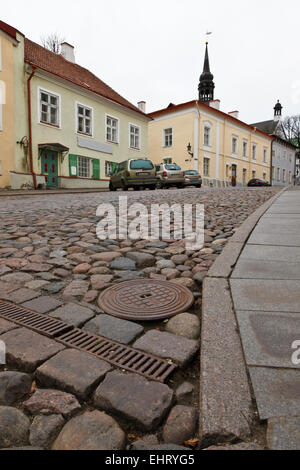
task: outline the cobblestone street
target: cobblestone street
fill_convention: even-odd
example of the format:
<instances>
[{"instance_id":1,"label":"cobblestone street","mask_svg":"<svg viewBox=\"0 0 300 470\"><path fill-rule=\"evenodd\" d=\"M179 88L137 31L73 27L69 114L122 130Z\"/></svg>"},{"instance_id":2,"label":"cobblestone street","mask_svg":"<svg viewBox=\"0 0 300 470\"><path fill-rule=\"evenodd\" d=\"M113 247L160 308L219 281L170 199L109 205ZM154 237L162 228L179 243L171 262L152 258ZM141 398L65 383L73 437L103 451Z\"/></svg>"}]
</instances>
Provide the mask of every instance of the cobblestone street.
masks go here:
<instances>
[{"instance_id":1,"label":"cobblestone street","mask_svg":"<svg viewBox=\"0 0 300 470\"><path fill-rule=\"evenodd\" d=\"M199 448L198 424L199 408L199 354L201 320L202 284L207 272L236 231L251 213L281 190L274 188L200 189L193 188L150 191L54 195L42 193L38 196L0 197L0 298L44 315L59 319L85 331L154 355L179 366L165 384L148 380L144 377L119 369L104 361L76 349L69 349L28 329L19 327L0 318L0 340L5 342L7 350L7 364L0 373L0 448L83 449L162 449ZM205 204L205 246L199 251L187 251L183 241L162 240L144 241L99 241L96 235L96 226L99 220L95 213L99 204L109 202L118 206L120 195L128 197L128 204L139 201L149 208L152 203ZM148 278L187 287L193 294L195 301L191 309L170 319L157 322L138 322L119 319L104 313L98 305L99 295L107 288L121 282Z\"/></svg>"}]
</instances>

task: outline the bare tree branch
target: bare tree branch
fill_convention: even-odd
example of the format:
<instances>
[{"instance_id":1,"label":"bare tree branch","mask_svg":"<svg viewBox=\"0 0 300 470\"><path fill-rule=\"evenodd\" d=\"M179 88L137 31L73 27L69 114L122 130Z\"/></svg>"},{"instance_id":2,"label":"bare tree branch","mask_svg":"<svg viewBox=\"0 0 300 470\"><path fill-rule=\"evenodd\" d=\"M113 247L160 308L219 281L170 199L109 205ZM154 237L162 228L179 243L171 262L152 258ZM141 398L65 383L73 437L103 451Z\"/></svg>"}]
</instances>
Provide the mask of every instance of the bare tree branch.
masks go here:
<instances>
[{"instance_id":1,"label":"bare tree branch","mask_svg":"<svg viewBox=\"0 0 300 470\"><path fill-rule=\"evenodd\" d=\"M47 49L56 54L60 54L61 47L60 46L65 40L65 38L57 33L52 33L48 35L41 38L41 42L44 48Z\"/></svg>"}]
</instances>

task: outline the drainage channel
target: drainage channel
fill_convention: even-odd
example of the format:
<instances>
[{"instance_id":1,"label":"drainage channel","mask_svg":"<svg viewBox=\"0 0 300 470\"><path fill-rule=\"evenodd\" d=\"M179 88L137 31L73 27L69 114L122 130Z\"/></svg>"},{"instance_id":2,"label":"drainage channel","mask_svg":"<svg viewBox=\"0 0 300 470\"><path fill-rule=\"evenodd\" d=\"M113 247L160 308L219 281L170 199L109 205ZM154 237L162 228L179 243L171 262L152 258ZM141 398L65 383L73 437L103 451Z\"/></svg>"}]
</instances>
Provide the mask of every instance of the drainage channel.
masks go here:
<instances>
[{"instance_id":1,"label":"drainage channel","mask_svg":"<svg viewBox=\"0 0 300 470\"><path fill-rule=\"evenodd\" d=\"M20 326L25 327L50 338L70 348L74 348L97 357L117 367L143 376L149 379L163 383L177 369L177 365L162 359L127 346L81 330L60 320L51 317L47 315L40 314L9 302L0 300L0 317L12 322Z\"/></svg>"}]
</instances>

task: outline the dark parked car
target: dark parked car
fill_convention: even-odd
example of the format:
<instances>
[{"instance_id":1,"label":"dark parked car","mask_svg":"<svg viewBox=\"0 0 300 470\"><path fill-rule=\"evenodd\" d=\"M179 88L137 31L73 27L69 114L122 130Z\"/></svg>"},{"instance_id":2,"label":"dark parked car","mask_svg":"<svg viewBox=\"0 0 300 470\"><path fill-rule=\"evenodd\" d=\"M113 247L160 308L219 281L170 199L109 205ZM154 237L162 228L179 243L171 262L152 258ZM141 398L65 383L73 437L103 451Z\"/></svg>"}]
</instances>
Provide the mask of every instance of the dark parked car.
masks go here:
<instances>
[{"instance_id":1,"label":"dark parked car","mask_svg":"<svg viewBox=\"0 0 300 470\"><path fill-rule=\"evenodd\" d=\"M185 186L190 186L192 185L201 188L202 184L202 179L198 171L192 170L188 170L184 172L185 183Z\"/></svg>"},{"instance_id":2,"label":"dark parked car","mask_svg":"<svg viewBox=\"0 0 300 470\"><path fill-rule=\"evenodd\" d=\"M250 180L248 184L248 187L269 187L270 185L267 181L260 179L255 178L255 179Z\"/></svg>"}]
</instances>

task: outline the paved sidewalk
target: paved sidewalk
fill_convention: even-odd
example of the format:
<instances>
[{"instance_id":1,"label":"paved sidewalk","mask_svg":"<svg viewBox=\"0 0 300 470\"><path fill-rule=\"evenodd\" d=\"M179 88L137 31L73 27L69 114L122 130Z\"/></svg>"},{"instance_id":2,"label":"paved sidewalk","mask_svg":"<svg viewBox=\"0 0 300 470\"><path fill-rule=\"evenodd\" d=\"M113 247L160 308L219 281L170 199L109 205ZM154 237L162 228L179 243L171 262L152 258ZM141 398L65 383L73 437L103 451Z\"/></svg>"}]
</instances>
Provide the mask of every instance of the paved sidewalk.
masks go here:
<instances>
[{"instance_id":1,"label":"paved sidewalk","mask_svg":"<svg viewBox=\"0 0 300 470\"><path fill-rule=\"evenodd\" d=\"M300 449L300 364L296 364L292 356L297 356L294 342L298 340L300 348L300 190L289 190L282 194L261 219L247 242L230 279L231 291L238 322L245 358L249 370L260 419L268 421L267 440L270 449Z\"/></svg>"}]
</instances>

